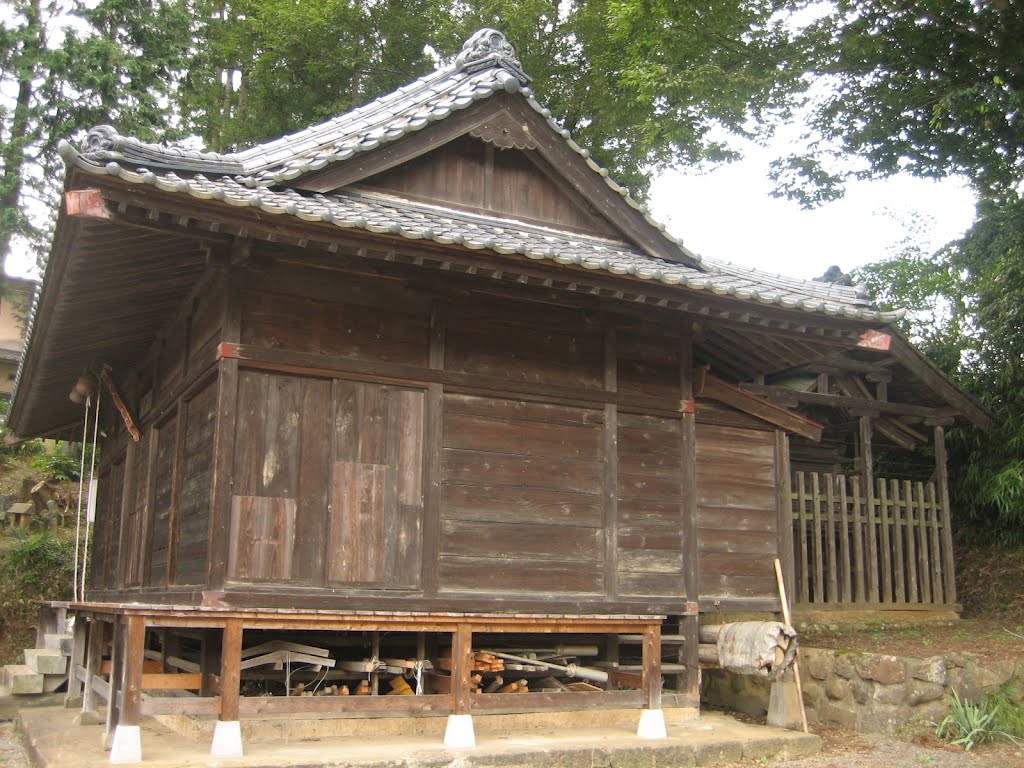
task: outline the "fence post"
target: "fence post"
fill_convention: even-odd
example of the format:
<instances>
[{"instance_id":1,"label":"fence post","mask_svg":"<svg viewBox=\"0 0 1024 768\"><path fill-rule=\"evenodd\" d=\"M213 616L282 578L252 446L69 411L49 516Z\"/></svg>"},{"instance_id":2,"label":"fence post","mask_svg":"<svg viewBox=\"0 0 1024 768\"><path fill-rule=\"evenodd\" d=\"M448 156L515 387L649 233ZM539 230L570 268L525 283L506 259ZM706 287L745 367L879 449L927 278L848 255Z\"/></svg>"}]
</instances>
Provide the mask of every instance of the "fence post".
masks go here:
<instances>
[{"instance_id":1,"label":"fence post","mask_svg":"<svg viewBox=\"0 0 1024 768\"><path fill-rule=\"evenodd\" d=\"M956 602L956 589L951 530L951 511L948 482L946 448L944 434L944 428L937 424L934 428L934 440L936 471L936 479L938 486L943 530L942 541L943 567L945 602L951 604Z\"/></svg>"}]
</instances>

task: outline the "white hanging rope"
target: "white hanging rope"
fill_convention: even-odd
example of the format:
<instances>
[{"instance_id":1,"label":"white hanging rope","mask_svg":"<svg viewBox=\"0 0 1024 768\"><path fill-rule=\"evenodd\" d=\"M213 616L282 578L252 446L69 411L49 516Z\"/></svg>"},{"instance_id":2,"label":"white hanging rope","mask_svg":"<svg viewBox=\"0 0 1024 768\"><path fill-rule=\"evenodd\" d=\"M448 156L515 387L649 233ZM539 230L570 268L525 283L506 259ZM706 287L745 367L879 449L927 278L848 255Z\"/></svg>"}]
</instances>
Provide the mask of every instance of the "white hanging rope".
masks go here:
<instances>
[{"instance_id":1,"label":"white hanging rope","mask_svg":"<svg viewBox=\"0 0 1024 768\"><path fill-rule=\"evenodd\" d=\"M87 442L89 419L89 413L92 397L86 398L85 407L85 413L83 421L83 434L81 444L81 454L79 478L78 500L76 518L75 543L75 563L73 593L74 601L79 601L79 554L84 477L85 454Z\"/></svg>"},{"instance_id":2,"label":"white hanging rope","mask_svg":"<svg viewBox=\"0 0 1024 768\"><path fill-rule=\"evenodd\" d=\"M95 410L91 457L90 462L90 477L89 484L91 500L92 489L95 479L96 447L98 440L99 431L98 427L101 401L101 392L97 389L97 400ZM88 512L89 507L87 504L86 524L81 572L81 600L85 599L86 576L89 545L89 538L91 523ZM84 447L83 449L83 462L84 460Z\"/></svg>"}]
</instances>

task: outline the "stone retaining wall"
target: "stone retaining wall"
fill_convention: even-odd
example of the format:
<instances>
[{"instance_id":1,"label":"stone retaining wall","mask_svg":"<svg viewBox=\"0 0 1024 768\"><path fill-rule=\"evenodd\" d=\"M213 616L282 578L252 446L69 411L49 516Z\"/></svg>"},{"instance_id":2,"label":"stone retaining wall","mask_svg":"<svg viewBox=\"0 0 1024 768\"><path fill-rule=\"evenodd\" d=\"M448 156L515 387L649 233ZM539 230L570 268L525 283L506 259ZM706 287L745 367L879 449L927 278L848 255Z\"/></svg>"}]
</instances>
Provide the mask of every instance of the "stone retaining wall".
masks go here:
<instances>
[{"instance_id":1,"label":"stone retaining wall","mask_svg":"<svg viewBox=\"0 0 1024 768\"><path fill-rule=\"evenodd\" d=\"M962 698L977 701L984 691L1012 681L1024 688L1024 664L1015 661L991 662L982 667L968 654L950 654L921 659L872 654L800 648L801 682L809 721L828 723L863 732L894 732L940 722L949 711L953 690ZM705 671L704 702L755 715L764 715L768 706L770 683L753 678L737 676L718 670Z\"/></svg>"}]
</instances>

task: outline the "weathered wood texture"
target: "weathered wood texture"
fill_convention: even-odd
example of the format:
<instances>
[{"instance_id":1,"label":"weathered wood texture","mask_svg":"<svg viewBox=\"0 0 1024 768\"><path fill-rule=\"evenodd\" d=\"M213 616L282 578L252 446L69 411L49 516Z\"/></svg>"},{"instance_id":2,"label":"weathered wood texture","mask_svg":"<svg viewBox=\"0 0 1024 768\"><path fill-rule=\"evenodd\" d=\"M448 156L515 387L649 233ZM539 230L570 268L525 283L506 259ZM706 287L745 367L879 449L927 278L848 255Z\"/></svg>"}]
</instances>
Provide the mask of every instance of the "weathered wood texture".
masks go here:
<instances>
[{"instance_id":1,"label":"weathered wood texture","mask_svg":"<svg viewBox=\"0 0 1024 768\"><path fill-rule=\"evenodd\" d=\"M118 586L118 566L121 555L121 519L124 488L125 466L124 456L119 456L99 478L97 501L96 522L91 559L90 578L90 586L94 589L114 588Z\"/></svg>"},{"instance_id":2,"label":"weathered wood texture","mask_svg":"<svg viewBox=\"0 0 1024 768\"><path fill-rule=\"evenodd\" d=\"M946 545L948 518L942 495L937 492L935 484L878 478L868 492L860 478L837 475L796 472L791 494L796 576L796 602L805 605L874 605L878 606L953 605L957 598L949 587L953 570L952 553Z\"/></svg>"},{"instance_id":3,"label":"weathered wood texture","mask_svg":"<svg viewBox=\"0 0 1024 768\"><path fill-rule=\"evenodd\" d=\"M240 374L231 525L231 553L228 565L229 578L242 581L372 584L391 586L415 586L419 580L422 507L423 421L423 391L368 383L318 379L245 370Z\"/></svg>"},{"instance_id":4,"label":"weathered wood texture","mask_svg":"<svg viewBox=\"0 0 1024 768\"><path fill-rule=\"evenodd\" d=\"M205 582L208 551L208 536L213 459L214 433L216 423L217 383L212 381L194 395L185 405L186 413L184 424L185 431L181 471L177 476L178 488L177 498L178 504L174 530L175 558L173 565L174 582L178 584L201 584Z\"/></svg>"},{"instance_id":5,"label":"weathered wood texture","mask_svg":"<svg viewBox=\"0 0 1024 768\"><path fill-rule=\"evenodd\" d=\"M486 591L527 594L540 590L553 593L599 593L604 591L602 517L602 410L535 403L496 398L449 394L444 399L440 560L440 587L442 591Z\"/></svg>"},{"instance_id":6,"label":"weathered wood texture","mask_svg":"<svg viewBox=\"0 0 1024 768\"><path fill-rule=\"evenodd\" d=\"M700 596L726 600L730 598L773 597L776 593L773 559L778 555L778 511L775 464L775 436L773 431L755 430L699 422L697 426L698 547L700 555Z\"/></svg>"},{"instance_id":7,"label":"weathered wood texture","mask_svg":"<svg viewBox=\"0 0 1024 768\"><path fill-rule=\"evenodd\" d=\"M616 237L617 233L601 215L579 195L538 170L538 166L523 152L513 149L497 150L476 138L465 136L431 152L368 179L364 182L366 186L425 200L453 203L475 210L515 216L577 229L605 237Z\"/></svg>"},{"instance_id":8,"label":"weathered wood texture","mask_svg":"<svg viewBox=\"0 0 1024 768\"><path fill-rule=\"evenodd\" d=\"M618 530L617 575L620 593L627 595L650 595L685 596L682 504L684 492L682 477L682 433L680 420L659 417L620 413L618 417Z\"/></svg>"}]
</instances>

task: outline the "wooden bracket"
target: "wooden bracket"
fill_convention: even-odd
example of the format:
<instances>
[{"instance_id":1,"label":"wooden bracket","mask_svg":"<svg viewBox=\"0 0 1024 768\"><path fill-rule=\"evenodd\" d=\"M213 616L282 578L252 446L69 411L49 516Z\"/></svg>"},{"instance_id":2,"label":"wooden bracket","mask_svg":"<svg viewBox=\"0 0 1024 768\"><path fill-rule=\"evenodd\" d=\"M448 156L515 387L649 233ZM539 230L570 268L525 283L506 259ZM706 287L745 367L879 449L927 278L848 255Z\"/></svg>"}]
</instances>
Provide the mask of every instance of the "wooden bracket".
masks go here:
<instances>
[{"instance_id":1,"label":"wooden bracket","mask_svg":"<svg viewBox=\"0 0 1024 768\"><path fill-rule=\"evenodd\" d=\"M113 380L110 374L111 368L105 364L100 370L99 377L108 390L134 442L139 442L141 437L138 429L119 393Z\"/></svg>"},{"instance_id":2,"label":"wooden bracket","mask_svg":"<svg viewBox=\"0 0 1024 768\"><path fill-rule=\"evenodd\" d=\"M78 190L71 190L65 193L65 207L68 215L76 217L106 219L112 219L113 215L107 206L106 201L103 197L100 189L94 188L89 188Z\"/></svg>"}]
</instances>

